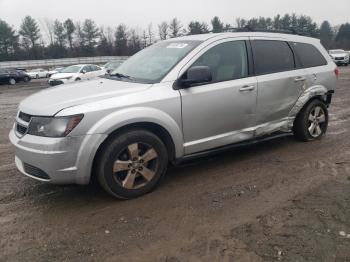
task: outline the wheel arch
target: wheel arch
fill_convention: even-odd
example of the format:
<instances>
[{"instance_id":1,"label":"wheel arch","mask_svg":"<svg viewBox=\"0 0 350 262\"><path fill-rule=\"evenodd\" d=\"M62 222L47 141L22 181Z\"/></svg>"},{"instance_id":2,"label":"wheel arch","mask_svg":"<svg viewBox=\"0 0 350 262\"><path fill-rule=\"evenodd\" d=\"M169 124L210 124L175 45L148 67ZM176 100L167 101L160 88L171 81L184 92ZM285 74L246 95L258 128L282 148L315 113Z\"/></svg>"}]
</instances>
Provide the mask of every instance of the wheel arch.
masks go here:
<instances>
[{"instance_id":1,"label":"wheel arch","mask_svg":"<svg viewBox=\"0 0 350 262\"><path fill-rule=\"evenodd\" d=\"M299 98L289 115L290 118L293 118L292 127L294 127L295 123L296 120L303 110L305 108L313 101L315 100L319 100L325 103L327 107L329 106L332 100L332 97L334 93L334 90L328 90L326 87L322 86L314 86L310 88L304 91L304 92Z\"/></svg>"},{"instance_id":2,"label":"wheel arch","mask_svg":"<svg viewBox=\"0 0 350 262\"><path fill-rule=\"evenodd\" d=\"M91 172L91 180L94 180L95 178L96 169L100 154L110 142L112 140L117 136L122 133L129 131L127 130L139 129L146 130L154 134L160 138L165 145L168 152L169 162L173 164L176 159L176 147L172 137L168 131L162 126L153 122L135 122L120 127L111 132L98 147L95 154L93 158Z\"/></svg>"},{"instance_id":3,"label":"wheel arch","mask_svg":"<svg viewBox=\"0 0 350 262\"><path fill-rule=\"evenodd\" d=\"M303 108L304 108L311 102L316 99L318 99L322 101L326 104L327 108L330 105L334 91L335 90L330 90L323 86L319 85L306 89L298 99L291 111L290 110L289 117L291 118L295 118L299 115Z\"/></svg>"}]
</instances>

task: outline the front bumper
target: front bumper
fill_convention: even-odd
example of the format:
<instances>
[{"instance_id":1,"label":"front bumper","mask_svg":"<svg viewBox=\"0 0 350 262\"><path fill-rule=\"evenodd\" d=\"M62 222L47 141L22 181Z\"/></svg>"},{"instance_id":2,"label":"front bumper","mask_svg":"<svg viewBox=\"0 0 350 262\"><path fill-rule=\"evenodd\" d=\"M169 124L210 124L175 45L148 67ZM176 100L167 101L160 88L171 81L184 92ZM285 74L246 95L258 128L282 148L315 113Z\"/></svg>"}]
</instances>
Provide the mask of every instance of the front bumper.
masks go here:
<instances>
[{"instance_id":1,"label":"front bumper","mask_svg":"<svg viewBox=\"0 0 350 262\"><path fill-rule=\"evenodd\" d=\"M21 138L17 137L16 132L12 129L9 135L10 141L15 147L15 162L17 167L21 173L37 180L54 184L88 184L90 180L93 160L96 152L99 146L107 136L98 134L74 137L54 138L41 137L29 135L25 135Z\"/></svg>"},{"instance_id":2,"label":"front bumper","mask_svg":"<svg viewBox=\"0 0 350 262\"><path fill-rule=\"evenodd\" d=\"M333 60L337 65L342 64L349 64L349 58L345 58L343 59L333 59Z\"/></svg>"}]
</instances>

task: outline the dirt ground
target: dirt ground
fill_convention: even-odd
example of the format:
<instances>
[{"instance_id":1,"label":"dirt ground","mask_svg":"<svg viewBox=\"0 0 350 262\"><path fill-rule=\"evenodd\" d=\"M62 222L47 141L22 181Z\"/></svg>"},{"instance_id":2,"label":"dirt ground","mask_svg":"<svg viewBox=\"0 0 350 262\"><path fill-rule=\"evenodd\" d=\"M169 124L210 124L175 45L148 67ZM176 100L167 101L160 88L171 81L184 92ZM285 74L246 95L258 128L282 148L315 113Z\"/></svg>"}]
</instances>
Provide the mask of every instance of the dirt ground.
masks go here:
<instances>
[{"instance_id":1,"label":"dirt ground","mask_svg":"<svg viewBox=\"0 0 350 262\"><path fill-rule=\"evenodd\" d=\"M350 261L350 68L342 68L339 86L330 109L331 117L328 135L322 140L310 143L297 142L292 136L234 150L179 167L171 169L158 190L139 199L128 201L118 201L109 197L97 186L56 186L39 183L20 174L15 168L13 150L8 140L8 133L12 125L18 103L27 96L46 86L44 81L35 81L25 87L0 86L0 261L195 261Z\"/></svg>"}]
</instances>

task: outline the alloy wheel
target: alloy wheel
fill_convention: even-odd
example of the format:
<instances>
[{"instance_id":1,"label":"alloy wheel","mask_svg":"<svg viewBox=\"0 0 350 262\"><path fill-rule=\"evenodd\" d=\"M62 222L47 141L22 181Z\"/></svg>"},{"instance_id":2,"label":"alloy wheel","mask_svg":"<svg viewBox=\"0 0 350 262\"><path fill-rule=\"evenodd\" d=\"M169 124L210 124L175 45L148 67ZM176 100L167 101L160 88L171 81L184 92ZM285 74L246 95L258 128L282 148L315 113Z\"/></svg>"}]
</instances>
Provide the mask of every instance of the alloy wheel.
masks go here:
<instances>
[{"instance_id":1,"label":"alloy wheel","mask_svg":"<svg viewBox=\"0 0 350 262\"><path fill-rule=\"evenodd\" d=\"M320 106L315 106L311 111L308 118L309 122L308 130L310 135L314 138L316 138L322 135L324 131L324 127L326 122L326 115L324 111Z\"/></svg>"},{"instance_id":2,"label":"alloy wheel","mask_svg":"<svg viewBox=\"0 0 350 262\"><path fill-rule=\"evenodd\" d=\"M156 175L159 163L158 159L158 155L154 148L148 144L140 143L134 143L129 145L123 150L119 153L115 162L113 166L113 173L116 180L123 188L128 189L138 189L148 184L153 178Z\"/></svg>"}]
</instances>

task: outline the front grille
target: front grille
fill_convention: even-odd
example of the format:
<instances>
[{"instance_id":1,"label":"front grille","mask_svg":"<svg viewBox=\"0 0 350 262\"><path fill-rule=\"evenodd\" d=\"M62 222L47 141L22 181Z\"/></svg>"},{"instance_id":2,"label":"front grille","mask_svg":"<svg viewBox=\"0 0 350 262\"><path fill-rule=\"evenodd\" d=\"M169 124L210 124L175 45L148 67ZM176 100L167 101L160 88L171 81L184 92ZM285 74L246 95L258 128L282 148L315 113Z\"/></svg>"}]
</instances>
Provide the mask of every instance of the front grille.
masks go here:
<instances>
[{"instance_id":1,"label":"front grille","mask_svg":"<svg viewBox=\"0 0 350 262\"><path fill-rule=\"evenodd\" d=\"M49 180L50 178L48 174L47 174L42 170L38 168L33 166L26 163L23 163L24 169L25 172L30 175L39 178Z\"/></svg>"},{"instance_id":2,"label":"front grille","mask_svg":"<svg viewBox=\"0 0 350 262\"><path fill-rule=\"evenodd\" d=\"M344 60L346 58L342 57L336 57L335 60Z\"/></svg>"},{"instance_id":3,"label":"front grille","mask_svg":"<svg viewBox=\"0 0 350 262\"><path fill-rule=\"evenodd\" d=\"M18 117L22 120L26 122L30 122L32 116L28 114L21 112L20 112Z\"/></svg>"},{"instance_id":4,"label":"front grille","mask_svg":"<svg viewBox=\"0 0 350 262\"><path fill-rule=\"evenodd\" d=\"M17 123L16 126L16 130L19 134L23 135L27 132L27 128Z\"/></svg>"}]
</instances>

